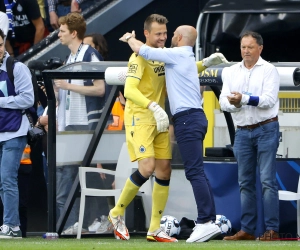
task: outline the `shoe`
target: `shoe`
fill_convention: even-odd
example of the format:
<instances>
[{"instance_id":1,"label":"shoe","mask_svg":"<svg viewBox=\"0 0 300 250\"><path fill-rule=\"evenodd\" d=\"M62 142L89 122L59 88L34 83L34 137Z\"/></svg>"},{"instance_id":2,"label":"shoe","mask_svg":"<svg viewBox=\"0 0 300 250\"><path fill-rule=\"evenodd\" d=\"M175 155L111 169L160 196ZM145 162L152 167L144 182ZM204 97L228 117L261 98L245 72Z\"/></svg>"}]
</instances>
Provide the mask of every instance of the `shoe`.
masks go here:
<instances>
[{"instance_id":1,"label":"shoe","mask_svg":"<svg viewBox=\"0 0 300 250\"><path fill-rule=\"evenodd\" d=\"M231 236L227 236L222 239L224 240L236 240L234 241L241 240L255 240L255 236L247 233L242 230L240 230L240 231L235 234L236 235Z\"/></svg>"},{"instance_id":2,"label":"shoe","mask_svg":"<svg viewBox=\"0 0 300 250\"><path fill-rule=\"evenodd\" d=\"M187 243L196 242L205 242L210 240L221 234L221 230L220 230L219 226L218 226L212 222L210 223L198 224L194 227L193 232L190 236L186 241Z\"/></svg>"},{"instance_id":3,"label":"shoe","mask_svg":"<svg viewBox=\"0 0 300 250\"><path fill-rule=\"evenodd\" d=\"M12 230L12 228L6 225L2 225L0 228L1 232L0 230L0 239L20 239L22 238L22 234L20 229L16 231Z\"/></svg>"},{"instance_id":4,"label":"shoe","mask_svg":"<svg viewBox=\"0 0 300 250\"><path fill-rule=\"evenodd\" d=\"M78 222L75 223L75 224L69 227L60 234L62 235L76 235L78 230ZM82 228L81 232L82 234L87 233L88 233L88 230L83 228Z\"/></svg>"},{"instance_id":5,"label":"shoe","mask_svg":"<svg viewBox=\"0 0 300 250\"><path fill-rule=\"evenodd\" d=\"M116 239L129 240L130 238L130 236L127 228L124 221L123 217L119 215L117 217L113 217L111 214L111 212L109 212L108 219L112 224L114 229L114 232Z\"/></svg>"},{"instance_id":6,"label":"shoe","mask_svg":"<svg viewBox=\"0 0 300 250\"><path fill-rule=\"evenodd\" d=\"M98 218L96 218L92 224L88 227L88 231L91 233L95 233L101 225L101 224L98 220Z\"/></svg>"},{"instance_id":7,"label":"shoe","mask_svg":"<svg viewBox=\"0 0 300 250\"><path fill-rule=\"evenodd\" d=\"M158 242L177 242L179 241L175 238L169 236L163 231L164 230L160 228L153 232L148 232L147 235L147 241Z\"/></svg>"},{"instance_id":8,"label":"shoe","mask_svg":"<svg viewBox=\"0 0 300 250\"><path fill-rule=\"evenodd\" d=\"M109 221L107 216L103 215L101 217L101 224L100 226L96 231L97 234L108 233L112 233L114 232L113 228L114 228L111 222Z\"/></svg>"},{"instance_id":9,"label":"shoe","mask_svg":"<svg viewBox=\"0 0 300 250\"><path fill-rule=\"evenodd\" d=\"M263 241L276 241L280 240L279 234L273 230L267 230L264 234L256 238L256 240Z\"/></svg>"}]
</instances>

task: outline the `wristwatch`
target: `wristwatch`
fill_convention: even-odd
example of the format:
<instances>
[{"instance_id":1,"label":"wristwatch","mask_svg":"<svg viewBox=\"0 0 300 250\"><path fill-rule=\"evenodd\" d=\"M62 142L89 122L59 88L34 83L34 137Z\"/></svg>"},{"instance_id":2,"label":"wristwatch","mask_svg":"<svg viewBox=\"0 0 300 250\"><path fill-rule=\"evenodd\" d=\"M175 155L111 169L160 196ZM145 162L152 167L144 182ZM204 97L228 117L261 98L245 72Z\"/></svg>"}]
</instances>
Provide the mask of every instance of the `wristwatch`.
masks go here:
<instances>
[{"instance_id":1,"label":"wristwatch","mask_svg":"<svg viewBox=\"0 0 300 250\"><path fill-rule=\"evenodd\" d=\"M133 35L129 35L125 37L126 41L128 42L128 41L132 36Z\"/></svg>"}]
</instances>

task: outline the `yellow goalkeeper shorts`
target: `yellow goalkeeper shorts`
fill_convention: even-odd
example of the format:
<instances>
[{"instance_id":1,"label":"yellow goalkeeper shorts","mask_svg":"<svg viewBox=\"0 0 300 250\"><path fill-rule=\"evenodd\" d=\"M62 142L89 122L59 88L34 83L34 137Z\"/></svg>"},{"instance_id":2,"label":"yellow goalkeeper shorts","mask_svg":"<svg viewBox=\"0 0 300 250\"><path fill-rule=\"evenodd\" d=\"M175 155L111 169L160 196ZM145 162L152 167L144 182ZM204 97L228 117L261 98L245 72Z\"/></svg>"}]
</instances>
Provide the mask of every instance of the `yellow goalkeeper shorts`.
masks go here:
<instances>
[{"instance_id":1,"label":"yellow goalkeeper shorts","mask_svg":"<svg viewBox=\"0 0 300 250\"><path fill-rule=\"evenodd\" d=\"M125 125L126 137L126 141L131 161L141 160L141 159L153 157L156 159L172 159L172 152L169 133L168 131L160 133L158 133L155 125L146 125L142 124L140 125L131 126L129 125Z\"/></svg>"}]
</instances>

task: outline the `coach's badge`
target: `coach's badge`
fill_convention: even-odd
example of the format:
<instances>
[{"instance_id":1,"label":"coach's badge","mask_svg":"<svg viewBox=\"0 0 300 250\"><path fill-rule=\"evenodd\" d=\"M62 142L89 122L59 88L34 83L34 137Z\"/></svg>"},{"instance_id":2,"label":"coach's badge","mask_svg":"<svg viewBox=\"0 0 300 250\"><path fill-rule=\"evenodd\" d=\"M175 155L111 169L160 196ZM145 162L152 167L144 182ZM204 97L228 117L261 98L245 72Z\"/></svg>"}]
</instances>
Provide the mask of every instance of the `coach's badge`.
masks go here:
<instances>
[{"instance_id":1,"label":"coach's badge","mask_svg":"<svg viewBox=\"0 0 300 250\"><path fill-rule=\"evenodd\" d=\"M143 153L147 150L146 149L142 144L139 149L140 153Z\"/></svg>"}]
</instances>

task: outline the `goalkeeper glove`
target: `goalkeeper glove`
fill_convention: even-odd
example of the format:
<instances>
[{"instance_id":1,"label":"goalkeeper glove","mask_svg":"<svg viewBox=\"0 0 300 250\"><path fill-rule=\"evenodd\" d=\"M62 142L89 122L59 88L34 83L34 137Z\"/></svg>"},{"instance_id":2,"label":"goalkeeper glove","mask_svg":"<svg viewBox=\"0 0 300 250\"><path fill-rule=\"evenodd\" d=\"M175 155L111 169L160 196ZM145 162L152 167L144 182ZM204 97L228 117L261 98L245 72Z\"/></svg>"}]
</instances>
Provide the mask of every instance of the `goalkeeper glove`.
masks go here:
<instances>
[{"instance_id":1,"label":"goalkeeper glove","mask_svg":"<svg viewBox=\"0 0 300 250\"><path fill-rule=\"evenodd\" d=\"M202 65L206 67L211 67L209 66L217 65L223 63L228 63L227 59L226 59L222 53L214 53L212 54L208 57L203 59L202 61Z\"/></svg>"},{"instance_id":2,"label":"goalkeeper glove","mask_svg":"<svg viewBox=\"0 0 300 250\"><path fill-rule=\"evenodd\" d=\"M169 119L167 113L155 102L151 102L149 106L148 105L148 109L152 111L157 124L157 131L160 132L164 132L168 130L169 126Z\"/></svg>"}]
</instances>

